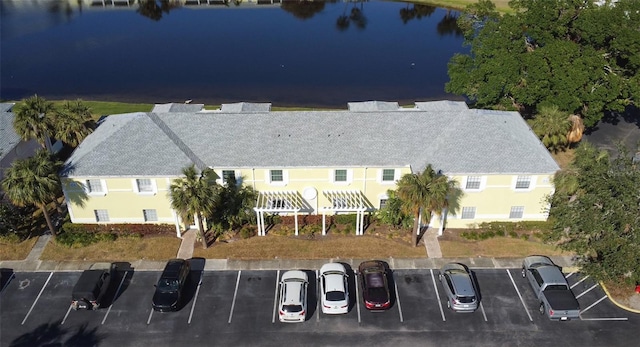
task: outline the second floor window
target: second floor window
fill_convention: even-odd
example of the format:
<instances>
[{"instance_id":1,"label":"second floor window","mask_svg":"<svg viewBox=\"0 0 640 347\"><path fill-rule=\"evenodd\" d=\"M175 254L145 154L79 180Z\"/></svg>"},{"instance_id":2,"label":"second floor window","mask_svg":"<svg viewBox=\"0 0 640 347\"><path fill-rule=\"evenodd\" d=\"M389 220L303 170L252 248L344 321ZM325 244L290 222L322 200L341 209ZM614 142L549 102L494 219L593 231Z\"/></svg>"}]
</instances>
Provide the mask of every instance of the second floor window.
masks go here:
<instances>
[{"instance_id":1,"label":"second floor window","mask_svg":"<svg viewBox=\"0 0 640 347\"><path fill-rule=\"evenodd\" d=\"M136 183L137 187L139 193L151 193L155 190L154 189L151 179L136 179Z\"/></svg>"},{"instance_id":2,"label":"second floor window","mask_svg":"<svg viewBox=\"0 0 640 347\"><path fill-rule=\"evenodd\" d=\"M86 184L87 192L90 193L103 193L103 188L100 179L88 179L90 180L86 180Z\"/></svg>"},{"instance_id":3,"label":"second floor window","mask_svg":"<svg viewBox=\"0 0 640 347\"><path fill-rule=\"evenodd\" d=\"M346 182L347 180L347 170L345 169L334 170L334 181L337 182Z\"/></svg>"},{"instance_id":4,"label":"second floor window","mask_svg":"<svg viewBox=\"0 0 640 347\"><path fill-rule=\"evenodd\" d=\"M517 176L516 182L515 189L529 189L531 184L531 176Z\"/></svg>"},{"instance_id":5,"label":"second floor window","mask_svg":"<svg viewBox=\"0 0 640 347\"><path fill-rule=\"evenodd\" d=\"M236 179L235 175L235 171L231 170L223 170L222 173L223 183L227 183L228 180L231 179L235 181Z\"/></svg>"},{"instance_id":6,"label":"second floor window","mask_svg":"<svg viewBox=\"0 0 640 347\"><path fill-rule=\"evenodd\" d=\"M395 169L383 169L382 174L382 181L385 182L391 182L395 180Z\"/></svg>"},{"instance_id":7,"label":"second floor window","mask_svg":"<svg viewBox=\"0 0 640 347\"><path fill-rule=\"evenodd\" d=\"M467 179L465 189L471 189L469 190L476 189L480 189L481 183L481 177L479 176L468 176Z\"/></svg>"},{"instance_id":8,"label":"second floor window","mask_svg":"<svg viewBox=\"0 0 640 347\"><path fill-rule=\"evenodd\" d=\"M284 181L283 170L270 170L270 178L271 182L282 182Z\"/></svg>"}]
</instances>

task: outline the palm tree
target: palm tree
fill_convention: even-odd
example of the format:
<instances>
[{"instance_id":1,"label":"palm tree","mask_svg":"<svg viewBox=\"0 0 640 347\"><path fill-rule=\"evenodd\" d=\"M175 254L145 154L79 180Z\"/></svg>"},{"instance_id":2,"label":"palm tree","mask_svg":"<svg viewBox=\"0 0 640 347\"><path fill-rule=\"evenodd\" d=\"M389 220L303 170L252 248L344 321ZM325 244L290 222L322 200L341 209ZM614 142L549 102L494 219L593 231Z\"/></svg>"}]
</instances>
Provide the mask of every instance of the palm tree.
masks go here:
<instances>
[{"instance_id":1,"label":"palm tree","mask_svg":"<svg viewBox=\"0 0 640 347\"><path fill-rule=\"evenodd\" d=\"M216 175L212 169L206 168L198 174L194 164L182 170L184 177L174 180L170 186L170 199L172 208L179 212L183 216L188 215L195 216L198 224L198 232L201 239L203 248L207 249L207 241L205 237L205 232L203 224L203 215L207 215L212 213L215 206L216 197L218 193L218 187L215 181Z\"/></svg>"},{"instance_id":2,"label":"palm tree","mask_svg":"<svg viewBox=\"0 0 640 347\"><path fill-rule=\"evenodd\" d=\"M402 202L402 210L406 213L414 216L414 225L412 235L413 246L417 246L417 241L421 216L422 211L426 212L427 221L430 221L432 214L441 214L448 205L448 197L456 195L459 189L455 180L450 180L447 176L433 170L430 164L420 173L415 173L406 174L398 181L396 193Z\"/></svg>"},{"instance_id":3,"label":"palm tree","mask_svg":"<svg viewBox=\"0 0 640 347\"><path fill-rule=\"evenodd\" d=\"M23 140L27 141L31 139L36 139L39 144L51 152L51 146L49 136L52 124L51 117L54 111L54 107L52 103L35 95L26 99L16 108L15 117L13 125L16 132Z\"/></svg>"},{"instance_id":4,"label":"palm tree","mask_svg":"<svg viewBox=\"0 0 640 347\"><path fill-rule=\"evenodd\" d=\"M47 204L54 200L61 190L60 182L57 175L57 169L61 164L54 160L50 153L44 150L40 150L32 157L14 161L11 166L6 172L6 177L2 180L1 185L6 195L12 203L18 206L34 205L40 208L46 220L47 225L53 236L55 237L57 231L51 220L47 206Z\"/></svg>"},{"instance_id":5,"label":"palm tree","mask_svg":"<svg viewBox=\"0 0 640 347\"><path fill-rule=\"evenodd\" d=\"M567 114L559 109L558 106L552 105L554 106L542 106L534 119L530 122L532 129L541 140L545 147L554 152L564 149L569 143L567 136L571 128L572 123L569 119Z\"/></svg>"},{"instance_id":6,"label":"palm tree","mask_svg":"<svg viewBox=\"0 0 640 347\"><path fill-rule=\"evenodd\" d=\"M55 130L55 137L70 146L76 147L93 131L94 125L90 108L84 104L80 99L73 102L67 102L63 105L62 109L56 112L52 122L53 127Z\"/></svg>"}]
</instances>

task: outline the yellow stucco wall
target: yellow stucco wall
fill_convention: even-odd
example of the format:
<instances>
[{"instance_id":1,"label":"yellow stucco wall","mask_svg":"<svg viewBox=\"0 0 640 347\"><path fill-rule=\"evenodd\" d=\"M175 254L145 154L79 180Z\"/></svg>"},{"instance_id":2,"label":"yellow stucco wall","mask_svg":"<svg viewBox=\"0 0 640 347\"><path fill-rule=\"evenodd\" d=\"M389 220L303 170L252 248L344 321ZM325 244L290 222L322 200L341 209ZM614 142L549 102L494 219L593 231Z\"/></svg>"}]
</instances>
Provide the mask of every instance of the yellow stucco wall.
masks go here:
<instances>
[{"instance_id":1,"label":"yellow stucco wall","mask_svg":"<svg viewBox=\"0 0 640 347\"><path fill-rule=\"evenodd\" d=\"M458 208L449 211L446 217L446 228L466 228L487 221L544 220L546 203L545 198L552 192L551 175L531 175L530 189L515 190L516 175L483 175L480 189L465 190L467 176L458 175L451 177L458 181L464 193L459 200ZM327 190L351 190L361 192L368 201L368 206L377 209L381 198L385 198L388 189L395 189L395 183L381 182L382 168L344 167L346 168L273 168L283 170L284 182L270 182L269 169L223 169L233 170L237 178L242 177L243 184L254 187L258 192L295 191L304 196L305 189L313 186L318 196L308 203L318 212L323 207L328 207L332 204L322 193ZM89 194L83 206L77 202L84 191L78 184L69 184L73 181L83 183L90 177L80 177L65 181L65 193L70 209L73 223L96 223L95 210L108 210L110 223L144 223L143 209L155 209L158 216L158 223L174 223L177 219L170 207L168 189L171 179L166 177L143 177L152 179L155 186L154 193L136 193L135 178L102 178L107 194ZM347 182L333 182L334 169L347 169ZM509 219L512 206L524 206L523 218L519 219ZM476 207L475 217L471 219L461 219L461 212L464 207ZM410 173L410 167L395 167L395 176L398 180L403 174ZM222 169L215 168L216 173L222 178ZM432 226L439 226L437 219L432 222Z\"/></svg>"}]
</instances>

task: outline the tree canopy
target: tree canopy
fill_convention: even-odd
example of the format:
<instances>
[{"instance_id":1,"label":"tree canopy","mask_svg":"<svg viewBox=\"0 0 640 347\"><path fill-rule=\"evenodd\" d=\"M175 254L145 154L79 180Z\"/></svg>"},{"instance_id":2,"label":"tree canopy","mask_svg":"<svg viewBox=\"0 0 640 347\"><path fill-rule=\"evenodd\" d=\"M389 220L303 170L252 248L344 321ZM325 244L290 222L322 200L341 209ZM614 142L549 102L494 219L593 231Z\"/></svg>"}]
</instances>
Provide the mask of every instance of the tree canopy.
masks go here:
<instances>
[{"instance_id":1,"label":"tree canopy","mask_svg":"<svg viewBox=\"0 0 640 347\"><path fill-rule=\"evenodd\" d=\"M457 54L450 60L448 71L450 79L445 88L447 92L465 95L480 107L517 110L526 114L535 113L540 105L557 105L561 111L582 116L586 127L592 127L601 119L604 111L622 112L628 105L636 106L640 95L640 1L630 0L621 0L614 5L597 6L590 0L560 0L550 1L528 0L512 0L509 4L516 12L500 16L495 10L495 6L488 0L481 0L468 7L458 21L465 35L465 41L470 47L469 54Z\"/></svg>"},{"instance_id":2,"label":"tree canopy","mask_svg":"<svg viewBox=\"0 0 640 347\"><path fill-rule=\"evenodd\" d=\"M599 280L608 279L616 281L623 278L632 283L640 282L640 274L637 270L640 266L640 162L634 161L628 150L620 146L620 155L611 161L607 152L598 150L590 143L581 143L577 149L575 159L569 168L558 172L555 177L556 192L551 198L550 220L553 224L552 231L546 235L547 239L557 243L563 249L575 252L578 256L578 263L584 272Z\"/></svg>"}]
</instances>

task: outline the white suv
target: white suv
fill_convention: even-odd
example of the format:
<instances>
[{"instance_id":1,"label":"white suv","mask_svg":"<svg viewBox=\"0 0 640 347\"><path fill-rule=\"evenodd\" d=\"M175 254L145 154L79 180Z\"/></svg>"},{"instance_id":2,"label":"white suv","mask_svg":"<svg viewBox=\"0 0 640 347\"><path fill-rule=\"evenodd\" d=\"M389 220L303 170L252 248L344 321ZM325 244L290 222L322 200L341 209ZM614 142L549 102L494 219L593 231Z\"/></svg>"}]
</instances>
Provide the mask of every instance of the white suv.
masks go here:
<instances>
[{"instance_id":1,"label":"white suv","mask_svg":"<svg viewBox=\"0 0 640 347\"><path fill-rule=\"evenodd\" d=\"M281 279L280 286L279 321L283 322L304 322L306 319L307 303L307 297L308 277L305 272L297 270L284 272Z\"/></svg>"}]
</instances>

